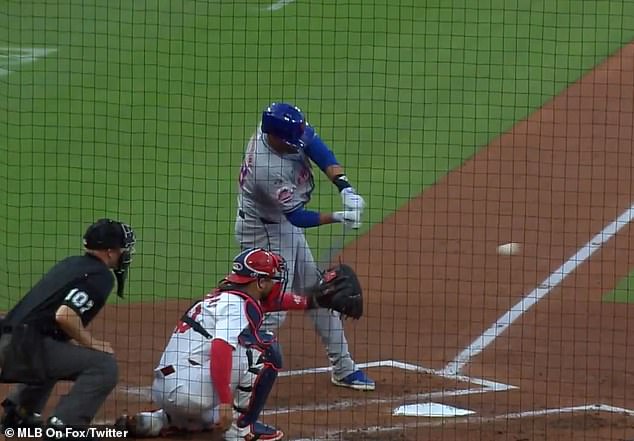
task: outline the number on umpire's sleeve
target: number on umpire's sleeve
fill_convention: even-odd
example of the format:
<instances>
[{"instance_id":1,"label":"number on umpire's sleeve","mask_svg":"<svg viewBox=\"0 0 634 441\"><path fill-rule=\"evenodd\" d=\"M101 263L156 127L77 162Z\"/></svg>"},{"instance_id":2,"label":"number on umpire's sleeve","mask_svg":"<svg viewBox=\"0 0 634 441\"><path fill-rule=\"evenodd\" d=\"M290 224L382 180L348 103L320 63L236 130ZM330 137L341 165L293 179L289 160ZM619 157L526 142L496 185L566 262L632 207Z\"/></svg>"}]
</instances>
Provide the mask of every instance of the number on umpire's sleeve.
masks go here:
<instances>
[{"instance_id":1,"label":"number on umpire's sleeve","mask_svg":"<svg viewBox=\"0 0 634 441\"><path fill-rule=\"evenodd\" d=\"M88 295L83 291L81 291L75 288L71 290L65 298L65 300L70 302L79 309L84 306L89 299Z\"/></svg>"}]
</instances>

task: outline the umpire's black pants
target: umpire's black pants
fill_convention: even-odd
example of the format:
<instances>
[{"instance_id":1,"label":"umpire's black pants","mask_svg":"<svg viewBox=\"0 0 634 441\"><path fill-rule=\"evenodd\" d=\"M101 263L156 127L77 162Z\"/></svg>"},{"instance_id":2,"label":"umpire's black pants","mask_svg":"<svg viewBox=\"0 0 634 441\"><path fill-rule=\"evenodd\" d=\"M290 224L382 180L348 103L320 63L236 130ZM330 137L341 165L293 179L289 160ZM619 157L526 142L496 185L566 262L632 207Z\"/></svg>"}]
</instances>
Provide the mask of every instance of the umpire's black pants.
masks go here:
<instances>
[{"instance_id":1,"label":"umpire's black pants","mask_svg":"<svg viewBox=\"0 0 634 441\"><path fill-rule=\"evenodd\" d=\"M14 387L8 397L10 401L30 412L41 413L56 383L63 380L75 382L68 394L61 397L57 406L51 415L60 418L67 426L78 426L90 424L93 418L111 391L115 388L118 378L118 368L114 355L46 337L44 342L46 369L51 382L41 385L31 385L19 384Z\"/></svg>"}]
</instances>

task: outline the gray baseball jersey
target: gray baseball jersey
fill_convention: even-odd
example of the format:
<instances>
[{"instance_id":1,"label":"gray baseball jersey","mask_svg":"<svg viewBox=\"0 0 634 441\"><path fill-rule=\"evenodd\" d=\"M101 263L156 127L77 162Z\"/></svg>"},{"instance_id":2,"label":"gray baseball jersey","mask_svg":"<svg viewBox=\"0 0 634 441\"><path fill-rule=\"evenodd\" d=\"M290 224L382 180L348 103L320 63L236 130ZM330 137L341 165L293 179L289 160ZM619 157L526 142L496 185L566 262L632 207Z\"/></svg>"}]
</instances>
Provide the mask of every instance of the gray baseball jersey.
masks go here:
<instances>
[{"instance_id":1,"label":"gray baseball jersey","mask_svg":"<svg viewBox=\"0 0 634 441\"><path fill-rule=\"evenodd\" d=\"M281 222L285 219L284 215L302 206L309 202L314 188L314 180L310 160L303 151L293 154L280 155L270 148L267 144L259 128L249 141L240 173L239 180L240 188L238 198L238 207L244 212L246 216L257 217L273 222Z\"/></svg>"},{"instance_id":2,"label":"gray baseball jersey","mask_svg":"<svg viewBox=\"0 0 634 441\"><path fill-rule=\"evenodd\" d=\"M311 286L318 281L319 271L302 229L292 225L284 215L308 203L314 188L314 180L310 160L303 150L295 154L280 155L269 148L259 128L249 141L239 176L238 214L235 227L236 239L242 250L253 247L262 247L281 254L286 261L288 267L289 287L301 294L306 286ZM324 344L336 378L343 378L356 370L356 366L350 355L341 319L324 309L314 309L307 312L313 321L316 330ZM287 312L282 311L266 314L263 329L274 330L279 327L285 318Z\"/></svg>"}]
</instances>

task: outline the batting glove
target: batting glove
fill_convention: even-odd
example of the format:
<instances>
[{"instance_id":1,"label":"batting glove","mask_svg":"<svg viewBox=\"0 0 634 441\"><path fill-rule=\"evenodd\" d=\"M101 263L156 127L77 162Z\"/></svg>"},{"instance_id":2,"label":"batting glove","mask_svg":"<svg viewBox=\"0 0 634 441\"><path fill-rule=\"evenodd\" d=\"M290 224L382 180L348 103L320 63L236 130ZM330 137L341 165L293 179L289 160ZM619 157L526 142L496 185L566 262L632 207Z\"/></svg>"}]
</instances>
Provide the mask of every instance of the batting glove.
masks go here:
<instances>
[{"instance_id":1,"label":"batting glove","mask_svg":"<svg viewBox=\"0 0 634 441\"><path fill-rule=\"evenodd\" d=\"M341 195L345 211L346 210L353 210L362 211L365 207L365 202L363 198L359 195L356 192L353 187L349 187L341 190Z\"/></svg>"},{"instance_id":2,"label":"batting glove","mask_svg":"<svg viewBox=\"0 0 634 441\"><path fill-rule=\"evenodd\" d=\"M332 218L337 222L344 223L344 225L353 229L357 229L361 227L361 218L362 212L358 210L348 210L344 211L332 212Z\"/></svg>"}]
</instances>

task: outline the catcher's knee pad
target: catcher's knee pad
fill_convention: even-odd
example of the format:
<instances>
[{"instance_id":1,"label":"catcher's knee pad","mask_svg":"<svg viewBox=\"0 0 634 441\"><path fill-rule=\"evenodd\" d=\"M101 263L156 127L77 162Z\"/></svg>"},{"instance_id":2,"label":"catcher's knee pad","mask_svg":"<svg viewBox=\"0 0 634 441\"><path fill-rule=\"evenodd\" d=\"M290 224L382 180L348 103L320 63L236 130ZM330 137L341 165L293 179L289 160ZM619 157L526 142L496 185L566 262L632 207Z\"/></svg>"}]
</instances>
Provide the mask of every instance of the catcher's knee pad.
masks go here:
<instances>
[{"instance_id":1,"label":"catcher's knee pad","mask_svg":"<svg viewBox=\"0 0 634 441\"><path fill-rule=\"evenodd\" d=\"M238 427L244 427L256 422L265 405L279 372L282 367L282 357L279 344L276 342L271 344L265 349L253 346L247 350L248 364L248 370L242 377L237 389L234 406L240 415L237 421Z\"/></svg>"},{"instance_id":2,"label":"catcher's knee pad","mask_svg":"<svg viewBox=\"0 0 634 441\"><path fill-rule=\"evenodd\" d=\"M271 365L278 372L283 366L283 362L281 348L278 342L275 342L270 345L264 351L260 353L259 358L256 362L256 365L260 363L266 365Z\"/></svg>"},{"instance_id":3,"label":"catcher's knee pad","mask_svg":"<svg viewBox=\"0 0 634 441\"><path fill-rule=\"evenodd\" d=\"M268 347L275 342L276 342L276 338L273 332L260 330L255 333L249 328L245 328L239 335L238 340L241 345L246 348L260 348L258 349L261 353Z\"/></svg>"}]
</instances>

